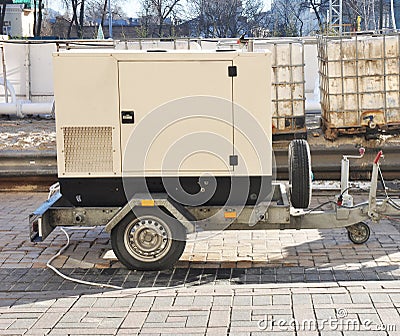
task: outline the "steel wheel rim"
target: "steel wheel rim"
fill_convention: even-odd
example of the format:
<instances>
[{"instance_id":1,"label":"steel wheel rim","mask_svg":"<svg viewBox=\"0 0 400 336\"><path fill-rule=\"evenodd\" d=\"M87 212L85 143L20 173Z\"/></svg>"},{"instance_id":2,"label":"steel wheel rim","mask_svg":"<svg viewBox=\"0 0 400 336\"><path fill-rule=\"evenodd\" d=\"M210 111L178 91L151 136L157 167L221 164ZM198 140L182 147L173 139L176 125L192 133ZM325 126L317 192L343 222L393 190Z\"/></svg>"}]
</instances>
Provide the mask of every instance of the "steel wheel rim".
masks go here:
<instances>
[{"instance_id":1,"label":"steel wheel rim","mask_svg":"<svg viewBox=\"0 0 400 336\"><path fill-rule=\"evenodd\" d=\"M368 235L368 230L364 225L356 224L356 225L353 231L350 231L351 236L354 241L357 242L363 242L366 238Z\"/></svg>"},{"instance_id":2,"label":"steel wheel rim","mask_svg":"<svg viewBox=\"0 0 400 336\"><path fill-rule=\"evenodd\" d=\"M150 216L146 216L144 217L136 218L126 228L124 236L124 243L129 253L136 259L145 262L152 262L162 259L168 252L172 243L172 234L170 229L166 223L158 218Z\"/></svg>"}]
</instances>

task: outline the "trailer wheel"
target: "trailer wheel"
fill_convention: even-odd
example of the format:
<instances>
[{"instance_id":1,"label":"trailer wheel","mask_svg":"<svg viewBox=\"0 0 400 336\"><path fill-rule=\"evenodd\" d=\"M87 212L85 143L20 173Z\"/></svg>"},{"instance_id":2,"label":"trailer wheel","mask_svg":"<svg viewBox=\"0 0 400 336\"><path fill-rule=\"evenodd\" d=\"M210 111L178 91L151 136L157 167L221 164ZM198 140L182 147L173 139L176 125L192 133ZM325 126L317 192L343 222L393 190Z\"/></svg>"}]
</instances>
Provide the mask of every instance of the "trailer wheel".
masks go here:
<instances>
[{"instance_id":1,"label":"trailer wheel","mask_svg":"<svg viewBox=\"0 0 400 336\"><path fill-rule=\"evenodd\" d=\"M288 161L289 170L289 184L290 186L289 191L291 204L295 208L308 208L311 200L312 184L311 159L309 146L306 140L301 139L297 139L290 142L288 156L289 162Z\"/></svg>"},{"instance_id":2,"label":"trailer wheel","mask_svg":"<svg viewBox=\"0 0 400 336\"><path fill-rule=\"evenodd\" d=\"M183 225L173 218L164 213L158 207L155 212L153 208L135 208L135 214L131 213L126 216L111 232L111 241L112 247L119 261L129 269L144 270L158 270L165 269L173 265L179 259L183 252L186 244L186 230Z\"/></svg>"},{"instance_id":3,"label":"trailer wheel","mask_svg":"<svg viewBox=\"0 0 400 336\"><path fill-rule=\"evenodd\" d=\"M355 244L362 244L368 241L368 240L370 236L370 230L369 226L365 223L364 222L360 222L358 223L347 227L348 236L351 241Z\"/></svg>"}]
</instances>

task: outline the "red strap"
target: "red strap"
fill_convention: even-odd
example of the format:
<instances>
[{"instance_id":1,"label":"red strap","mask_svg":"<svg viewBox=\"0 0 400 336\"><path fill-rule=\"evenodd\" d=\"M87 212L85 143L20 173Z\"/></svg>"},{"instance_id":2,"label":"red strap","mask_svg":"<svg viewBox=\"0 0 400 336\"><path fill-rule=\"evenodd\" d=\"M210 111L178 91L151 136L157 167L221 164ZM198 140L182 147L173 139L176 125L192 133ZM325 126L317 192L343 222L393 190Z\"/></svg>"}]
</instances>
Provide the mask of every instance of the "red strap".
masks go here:
<instances>
[{"instance_id":1,"label":"red strap","mask_svg":"<svg viewBox=\"0 0 400 336\"><path fill-rule=\"evenodd\" d=\"M381 149L376 156L374 160L374 164L377 164L382 156L383 155L383 151Z\"/></svg>"}]
</instances>

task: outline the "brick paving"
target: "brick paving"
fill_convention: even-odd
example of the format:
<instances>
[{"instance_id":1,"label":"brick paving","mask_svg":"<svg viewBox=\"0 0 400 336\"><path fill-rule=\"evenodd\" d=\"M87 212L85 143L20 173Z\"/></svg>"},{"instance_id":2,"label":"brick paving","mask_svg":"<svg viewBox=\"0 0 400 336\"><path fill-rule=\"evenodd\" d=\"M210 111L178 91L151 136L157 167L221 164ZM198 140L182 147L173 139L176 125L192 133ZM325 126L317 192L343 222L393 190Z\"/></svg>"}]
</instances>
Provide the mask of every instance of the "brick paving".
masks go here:
<instances>
[{"instance_id":1,"label":"brick paving","mask_svg":"<svg viewBox=\"0 0 400 336\"><path fill-rule=\"evenodd\" d=\"M159 335L163 334L178 335L269 335L272 331L279 331L279 335L359 335L367 333L374 335L400 335L400 318L398 310L400 306L400 234L396 222L385 221L378 225L371 225L371 238L365 245L357 246L348 241L346 230L308 230L225 232L212 238L188 243L185 252L175 268L159 272L128 271L119 262L102 258L105 252L111 248L108 234L100 228L89 230L70 230L71 245L62 257L53 263L65 273L83 280L114 284L125 288L121 291L109 290L72 283L59 277L45 267L45 263L65 244L65 236L58 228L42 243L34 244L29 241L27 217L47 196L43 193L0 193L0 334L17 335L27 334L46 335L111 335L122 334ZM326 326L328 319L339 319L340 323L356 324L353 329ZM319 323L319 328L307 330L296 324L296 322ZM316 203L327 200L322 196L315 199ZM271 320L277 322L272 327Z\"/></svg>"},{"instance_id":2,"label":"brick paving","mask_svg":"<svg viewBox=\"0 0 400 336\"><path fill-rule=\"evenodd\" d=\"M164 289L151 289L141 290L129 289L118 291L88 291L84 294L72 290L40 292L0 292L0 334L17 335L114 335L118 334L147 335L267 335L274 331L280 335L359 335L367 333L373 335L399 335L400 319L398 311L400 304L400 283L397 281L363 282L348 282L309 284L294 284L289 287L283 284L267 284L255 286L210 286ZM333 325L328 325L328 321L333 321Z\"/></svg>"}]
</instances>

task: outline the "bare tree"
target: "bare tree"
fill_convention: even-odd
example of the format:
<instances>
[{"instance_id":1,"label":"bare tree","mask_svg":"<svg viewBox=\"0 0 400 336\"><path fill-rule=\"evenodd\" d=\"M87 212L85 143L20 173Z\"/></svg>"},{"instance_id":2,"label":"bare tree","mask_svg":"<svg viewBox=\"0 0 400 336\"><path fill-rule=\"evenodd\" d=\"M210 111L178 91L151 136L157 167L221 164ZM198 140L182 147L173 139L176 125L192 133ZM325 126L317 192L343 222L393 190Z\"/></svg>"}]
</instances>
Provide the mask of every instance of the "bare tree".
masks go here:
<instances>
[{"instance_id":1,"label":"bare tree","mask_svg":"<svg viewBox=\"0 0 400 336\"><path fill-rule=\"evenodd\" d=\"M37 20L37 25L36 36L41 36L42 23L43 17L43 5L42 0L38 0L38 11L37 15L38 19Z\"/></svg>"},{"instance_id":2,"label":"bare tree","mask_svg":"<svg viewBox=\"0 0 400 336\"><path fill-rule=\"evenodd\" d=\"M276 36L297 36L301 35L302 28L301 26L299 30L299 25L302 26L302 21L299 21L300 13L302 7L300 2L298 2L287 0L278 0L273 3L272 9L274 23L273 28L273 34Z\"/></svg>"},{"instance_id":3,"label":"bare tree","mask_svg":"<svg viewBox=\"0 0 400 336\"><path fill-rule=\"evenodd\" d=\"M150 24L155 22L156 28L156 34L161 38L164 34L164 27L165 29L167 19L170 19L172 24L171 18L179 9L182 0L141 0L141 16L142 22L150 28Z\"/></svg>"},{"instance_id":4,"label":"bare tree","mask_svg":"<svg viewBox=\"0 0 400 336\"><path fill-rule=\"evenodd\" d=\"M77 0L64 0L63 3L64 7L66 8L68 12L72 11L72 15L71 19L68 20L69 22L67 33L67 38L71 38L72 34L72 29L75 24L76 32L78 37L81 37L80 32L78 18L78 8L80 4Z\"/></svg>"},{"instance_id":5,"label":"bare tree","mask_svg":"<svg viewBox=\"0 0 400 336\"><path fill-rule=\"evenodd\" d=\"M43 17L43 1L41 0L34 0L34 36L41 36L42 25Z\"/></svg>"},{"instance_id":6,"label":"bare tree","mask_svg":"<svg viewBox=\"0 0 400 336\"><path fill-rule=\"evenodd\" d=\"M329 7L329 0L275 0L273 2L271 11L274 18L273 30L275 36L302 36L305 34L309 34L318 31L323 31L324 26L326 19L326 14L325 14Z\"/></svg>"},{"instance_id":7,"label":"bare tree","mask_svg":"<svg viewBox=\"0 0 400 336\"><path fill-rule=\"evenodd\" d=\"M108 1L106 0L104 2L103 9L101 15L101 25L103 28L104 24L105 18L107 11Z\"/></svg>"},{"instance_id":8,"label":"bare tree","mask_svg":"<svg viewBox=\"0 0 400 336\"><path fill-rule=\"evenodd\" d=\"M240 17L238 8L242 4L237 0L206 0L204 1L200 1L200 14L203 30L205 37L236 37L239 33L238 27L242 18Z\"/></svg>"},{"instance_id":9,"label":"bare tree","mask_svg":"<svg viewBox=\"0 0 400 336\"><path fill-rule=\"evenodd\" d=\"M205 37L237 37L245 33L250 33L260 25L258 21L263 7L263 0L193 0L189 2L189 7L193 22L195 22L195 28L197 35Z\"/></svg>"},{"instance_id":10,"label":"bare tree","mask_svg":"<svg viewBox=\"0 0 400 336\"><path fill-rule=\"evenodd\" d=\"M273 17L271 11L266 11L268 12L262 12L257 15L255 19L256 25L252 28L251 33L252 36L260 38L264 38L267 37L271 35L271 28L273 24Z\"/></svg>"},{"instance_id":11,"label":"bare tree","mask_svg":"<svg viewBox=\"0 0 400 336\"><path fill-rule=\"evenodd\" d=\"M79 38L84 38L84 27L89 24L93 24L95 22L100 22L103 27L107 12L108 0L63 0L63 5L66 10L65 19L69 23L65 37L70 38L75 35ZM113 20L125 16L125 12L123 11L122 6L125 0L113 0L111 9ZM72 33L74 29L75 33Z\"/></svg>"},{"instance_id":12,"label":"bare tree","mask_svg":"<svg viewBox=\"0 0 400 336\"><path fill-rule=\"evenodd\" d=\"M241 29L249 34L255 29L259 28L261 24L260 20L264 4L262 0L245 0L242 5L242 11L241 16L246 19L241 21L243 25Z\"/></svg>"},{"instance_id":13,"label":"bare tree","mask_svg":"<svg viewBox=\"0 0 400 336\"><path fill-rule=\"evenodd\" d=\"M75 26L77 38L83 38L84 13L85 0L71 0L70 4L71 6L72 12L72 16L68 29L67 38L71 38L72 31L72 27Z\"/></svg>"},{"instance_id":14,"label":"bare tree","mask_svg":"<svg viewBox=\"0 0 400 336\"><path fill-rule=\"evenodd\" d=\"M105 20L108 13L108 0L86 0L85 7L85 19L90 22L99 21L103 27ZM113 19L117 19L126 16L126 14L123 9L124 1L122 0L112 0L111 5L111 14Z\"/></svg>"},{"instance_id":15,"label":"bare tree","mask_svg":"<svg viewBox=\"0 0 400 336\"><path fill-rule=\"evenodd\" d=\"M83 38L83 34L84 20L85 2L85 0L81 0L80 4L79 17L78 33L78 37L81 38Z\"/></svg>"},{"instance_id":16,"label":"bare tree","mask_svg":"<svg viewBox=\"0 0 400 336\"><path fill-rule=\"evenodd\" d=\"M318 23L319 29L319 31L322 31L324 26L323 14L320 12L329 8L329 0L306 0L300 5L305 9L311 9L314 13Z\"/></svg>"},{"instance_id":17,"label":"bare tree","mask_svg":"<svg viewBox=\"0 0 400 336\"><path fill-rule=\"evenodd\" d=\"M75 25L76 33L78 38L81 38L82 36L81 32L81 28L79 24L78 17L78 9L80 5L81 4L77 1L79 0L71 0L72 12L72 17L68 34L68 38L72 37L71 36L71 34L72 26Z\"/></svg>"},{"instance_id":18,"label":"bare tree","mask_svg":"<svg viewBox=\"0 0 400 336\"><path fill-rule=\"evenodd\" d=\"M354 26L356 25L357 16L361 17L361 30L376 30L378 27L378 19L375 13L384 11L385 8L379 9L379 1L373 0L343 0L343 21Z\"/></svg>"},{"instance_id":19,"label":"bare tree","mask_svg":"<svg viewBox=\"0 0 400 336\"><path fill-rule=\"evenodd\" d=\"M151 35L151 31L156 25L156 19L153 13L151 0L141 0L141 6L139 14L140 19L140 23L141 23L139 28L137 28L137 32L138 36L143 38L148 37Z\"/></svg>"},{"instance_id":20,"label":"bare tree","mask_svg":"<svg viewBox=\"0 0 400 336\"><path fill-rule=\"evenodd\" d=\"M359 17L361 20L360 30L376 30L384 28L388 28L392 26L391 20L389 19L391 11L390 5L390 1L384 0L343 0L343 22L348 25L350 25L354 30L357 26L357 18Z\"/></svg>"},{"instance_id":21,"label":"bare tree","mask_svg":"<svg viewBox=\"0 0 400 336\"><path fill-rule=\"evenodd\" d=\"M304 8L300 2L299 4L295 2L289 1L288 6L288 10L290 14L294 19L297 23L296 26L297 30L296 35L301 36L303 36L304 21L303 18Z\"/></svg>"}]
</instances>

